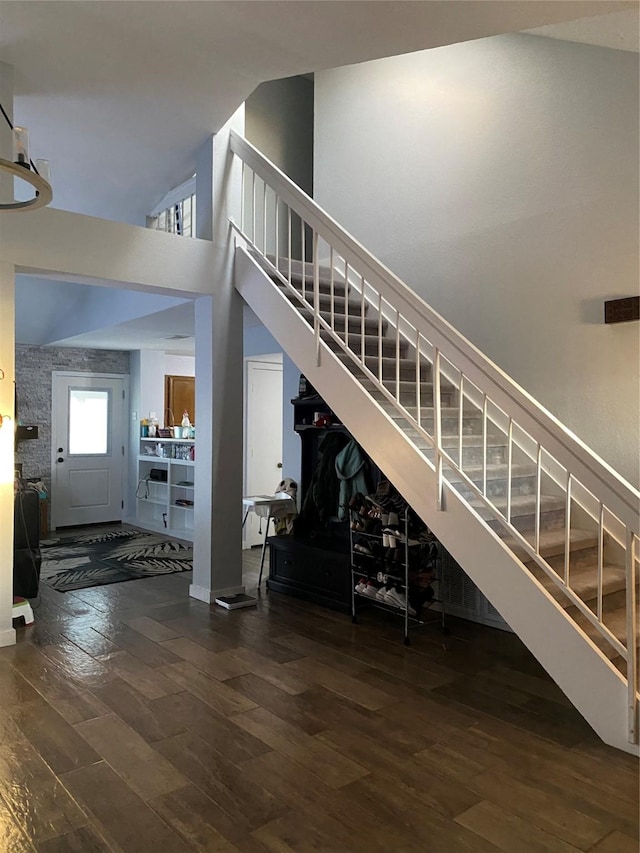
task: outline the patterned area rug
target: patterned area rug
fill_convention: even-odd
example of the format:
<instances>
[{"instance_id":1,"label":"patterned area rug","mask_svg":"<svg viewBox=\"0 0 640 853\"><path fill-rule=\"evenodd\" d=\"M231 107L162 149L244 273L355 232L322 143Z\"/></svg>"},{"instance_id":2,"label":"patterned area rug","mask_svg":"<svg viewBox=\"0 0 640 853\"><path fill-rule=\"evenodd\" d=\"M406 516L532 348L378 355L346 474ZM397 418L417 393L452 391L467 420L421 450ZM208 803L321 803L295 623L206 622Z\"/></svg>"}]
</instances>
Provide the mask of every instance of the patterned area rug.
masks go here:
<instances>
[{"instance_id":1,"label":"patterned area rug","mask_svg":"<svg viewBox=\"0 0 640 853\"><path fill-rule=\"evenodd\" d=\"M41 542L42 563L40 580L59 591L64 592L130 580L192 570L193 551L191 546L155 534L131 529L122 529L47 540Z\"/></svg>"}]
</instances>

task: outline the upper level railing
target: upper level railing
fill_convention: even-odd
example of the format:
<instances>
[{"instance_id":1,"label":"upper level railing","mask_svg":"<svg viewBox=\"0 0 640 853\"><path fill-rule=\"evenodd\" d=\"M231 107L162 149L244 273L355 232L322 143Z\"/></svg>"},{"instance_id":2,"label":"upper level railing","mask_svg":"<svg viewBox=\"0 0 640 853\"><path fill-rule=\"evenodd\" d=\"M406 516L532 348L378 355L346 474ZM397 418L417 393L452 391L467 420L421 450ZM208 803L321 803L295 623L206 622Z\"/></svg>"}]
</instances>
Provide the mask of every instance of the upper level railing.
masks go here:
<instances>
[{"instance_id":1,"label":"upper level railing","mask_svg":"<svg viewBox=\"0 0 640 853\"><path fill-rule=\"evenodd\" d=\"M630 741L637 744L638 666L636 642L638 623L636 593L640 556L640 493L363 247L244 138L232 132L231 151L242 160L242 220L231 224L288 290L298 308L312 317L318 362L328 339L349 358L389 410L397 412L432 452L426 461L434 467L438 502L441 507L444 481L474 498L474 505L483 507L483 517L499 525L519 560L534 561L612 650L610 656L618 655L626 662ZM596 599L592 606L572 587L571 536L575 517L580 527L591 523L597 535ZM529 536L516 528L513 519L512 485L517 462L529 461L534 471L534 525ZM622 638L608 625L603 606L607 560L625 566L626 629ZM564 564L559 570L542 554L541 529L543 494L555 494L564 527ZM506 500L495 500L488 489L489 451L497 430L506 445ZM482 430L480 474L464 462L464 423L472 411ZM458 418L457 441L443 441L443 415ZM415 365L409 379L400 373L400 351L409 348ZM442 412L444 387L457 391L456 412ZM389 378L387 353L390 339L395 342L395 370ZM337 280L347 282L352 298L337 296ZM364 319L367 307L377 320L371 351L372 326ZM329 278L327 295L320 297L321 268ZM295 274L302 277L301 291L290 283Z\"/></svg>"}]
</instances>

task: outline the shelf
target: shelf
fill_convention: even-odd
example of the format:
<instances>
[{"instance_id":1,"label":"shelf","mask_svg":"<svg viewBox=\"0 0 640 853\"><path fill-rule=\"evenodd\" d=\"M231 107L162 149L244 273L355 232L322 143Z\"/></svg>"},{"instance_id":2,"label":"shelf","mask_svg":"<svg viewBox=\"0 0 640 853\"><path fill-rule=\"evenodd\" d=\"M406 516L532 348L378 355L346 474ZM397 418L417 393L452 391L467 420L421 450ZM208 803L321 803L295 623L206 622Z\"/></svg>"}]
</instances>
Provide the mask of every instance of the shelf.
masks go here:
<instances>
[{"instance_id":1,"label":"shelf","mask_svg":"<svg viewBox=\"0 0 640 853\"><path fill-rule=\"evenodd\" d=\"M152 437L140 437L141 442L163 443L172 444L170 443L191 444L191 445L195 444L195 439L164 438Z\"/></svg>"},{"instance_id":2,"label":"shelf","mask_svg":"<svg viewBox=\"0 0 640 853\"><path fill-rule=\"evenodd\" d=\"M166 535L193 541L194 532L194 506L177 506L175 501L181 499L192 500L195 493L195 461L190 458L179 458L179 454L192 455L195 448L195 439L168 438L152 437L140 437L139 452L137 456L138 479L140 484L135 504L136 512L135 524L146 529L153 529ZM149 475L152 469L158 469L164 480L151 479ZM179 481L188 481L190 485L180 485ZM155 454L156 449L163 453L162 457ZM147 497L141 496L141 492L147 492ZM143 452L148 449L155 452Z\"/></svg>"},{"instance_id":3,"label":"shelf","mask_svg":"<svg viewBox=\"0 0 640 853\"><path fill-rule=\"evenodd\" d=\"M346 429L343 424L332 424L328 426L316 426L312 424L297 424L293 426L295 432L302 432L310 430L329 432L336 431L345 431Z\"/></svg>"},{"instance_id":4,"label":"shelf","mask_svg":"<svg viewBox=\"0 0 640 853\"><path fill-rule=\"evenodd\" d=\"M364 570L360 571L355 567L352 566L352 574L357 577L365 577L378 583L380 583L377 578L377 573L370 573ZM404 584L406 579L404 575L397 575L384 571L380 570L384 576L393 581Z\"/></svg>"},{"instance_id":5,"label":"shelf","mask_svg":"<svg viewBox=\"0 0 640 853\"><path fill-rule=\"evenodd\" d=\"M167 503L166 500L162 500L146 497L140 497L136 499L145 504L150 504L164 506L166 507Z\"/></svg>"},{"instance_id":6,"label":"shelf","mask_svg":"<svg viewBox=\"0 0 640 853\"><path fill-rule=\"evenodd\" d=\"M354 590L354 594L357 599L367 602L373 606L402 617L403 619L405 616L405 610L386 603L368 596L364 596ZM410 614L406 614L409 621L416 626L424 624L423 621L416 616L411 616Z\"/></svg>"}]
</instances>

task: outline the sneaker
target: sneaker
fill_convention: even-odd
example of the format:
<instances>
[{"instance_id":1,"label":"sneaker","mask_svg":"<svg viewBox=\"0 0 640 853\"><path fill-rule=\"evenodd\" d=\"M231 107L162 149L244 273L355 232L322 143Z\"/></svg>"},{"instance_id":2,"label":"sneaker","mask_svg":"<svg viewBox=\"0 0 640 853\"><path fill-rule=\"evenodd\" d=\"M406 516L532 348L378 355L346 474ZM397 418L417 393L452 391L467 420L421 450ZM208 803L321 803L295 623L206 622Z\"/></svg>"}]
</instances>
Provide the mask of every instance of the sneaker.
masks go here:
<instances>
[{"instance_id":1,"label":"sneaker","mask_svg":"<svg viewBox=\"0 0 640 853\"><path fill-rule=\"evenodd\" d=\"M359 582L357 583L355 587L355 591L359 594L363 594L367 587L367 582L365 578L360 578Z\"/></svg>"},{"instance_id":2,"label":"sneaker","mask_svg":"<svg viewBox=\"0 0 640 853\"><path fill-rule=\"evenodd\" d=\"M408 603L404 592L400 592L393 586L386 594L384 597L384 602L392 606L403 610L408 609L409 616L415 616L417 611Z\"/></svg>"},{"instance_id":3,"label":"sneaker","mask_svg":"<svg viewBox=\"0 0 640 853\"><path fill-rule=\"evenodd\" d=\"M376 599L380 601L385 601L386 593L387 595L387 590L386 585L384 585L377 591L376 595Z\"/></svg>"},{"instance_id":4,"label":"sneaker","mask_svg":"<svg viewBox=\"0 0 640 853\"><path fill-rule=\"evenodd\" d=\"M366 587L361 594L362 596L371 598L376 600L377 596L378 587L370 581L366 585Z\"/></svg>"},{"instance_id":5,"label":"sneaker","mask_svg":"<svg viewBox=\"0 0 640 853\"><path fill-rule=\"evenodd\" d=\"M368 556L372 556L372 552L370 548L366 545L358 543L354 545L354 551L364 554Z\"/></svg>"}]
</instances>

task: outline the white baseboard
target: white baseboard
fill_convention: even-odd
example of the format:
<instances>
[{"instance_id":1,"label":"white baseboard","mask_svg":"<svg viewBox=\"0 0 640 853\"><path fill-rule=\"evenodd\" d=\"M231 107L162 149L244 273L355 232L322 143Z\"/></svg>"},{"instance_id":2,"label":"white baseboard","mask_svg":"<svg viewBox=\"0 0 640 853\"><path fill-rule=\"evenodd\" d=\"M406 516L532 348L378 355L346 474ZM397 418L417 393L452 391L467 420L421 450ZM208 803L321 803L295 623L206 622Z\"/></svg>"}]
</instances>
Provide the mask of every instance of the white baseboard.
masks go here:
<instances>
[{"instance_id":1,"label":"white baseboard","mask_svg":"<svg viewBox=\"0 0 640 853\"><path fill-rule=\"evenodd\" d=\"M16 641L16 632L14 628L9 628L4 630L0 631L0 647L15 645Z\"/></svg>"},{"instance_id":2,"label":"white baseboard","mask_svg":"<svg viewBox=\"0 0 640 853\"><path fill-rule=\"evenodd\" d=\"M228 596L245 593L245 589L244 585L224 589L212 590L191 584L189 588L189 596L196 599L204 602L210 604L214 603L216 598L224 596Z\"/></svg>"}]
</instances>

